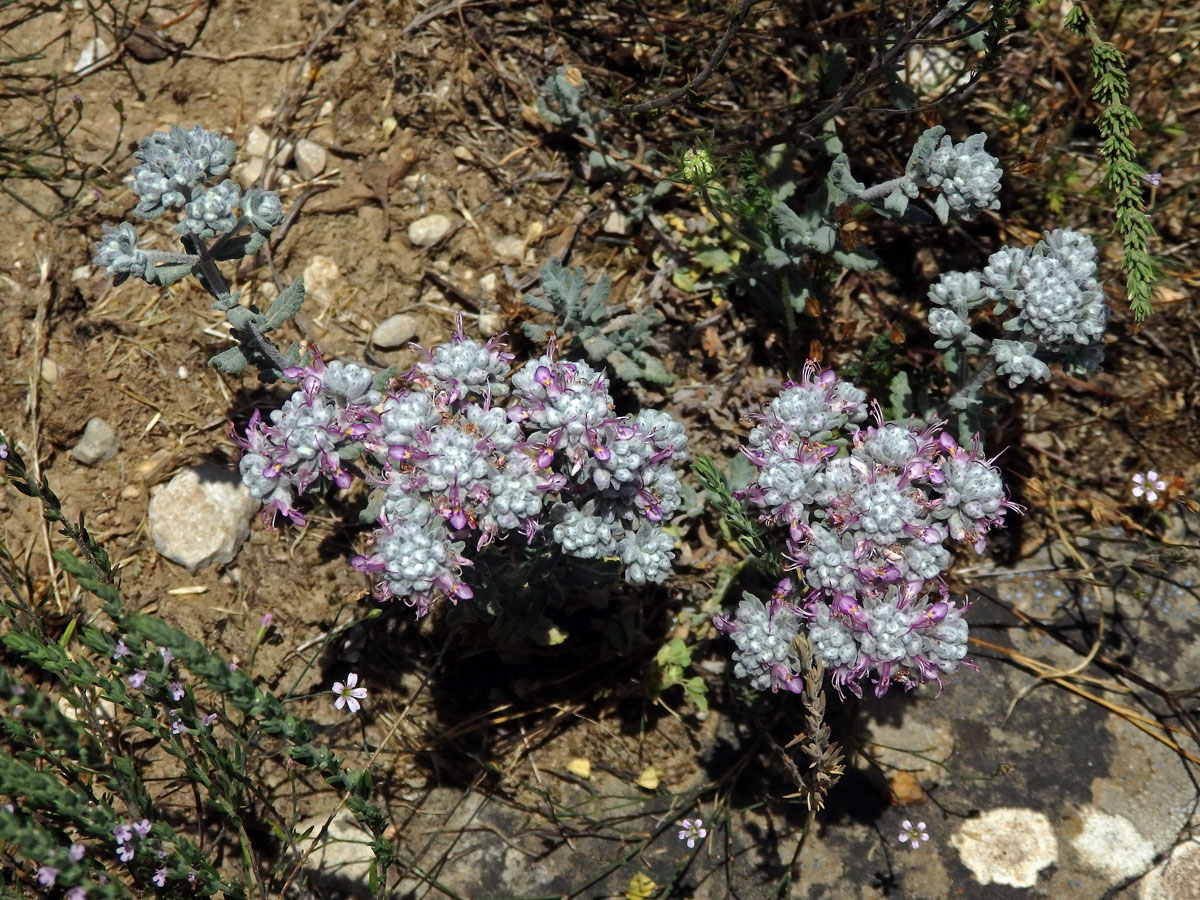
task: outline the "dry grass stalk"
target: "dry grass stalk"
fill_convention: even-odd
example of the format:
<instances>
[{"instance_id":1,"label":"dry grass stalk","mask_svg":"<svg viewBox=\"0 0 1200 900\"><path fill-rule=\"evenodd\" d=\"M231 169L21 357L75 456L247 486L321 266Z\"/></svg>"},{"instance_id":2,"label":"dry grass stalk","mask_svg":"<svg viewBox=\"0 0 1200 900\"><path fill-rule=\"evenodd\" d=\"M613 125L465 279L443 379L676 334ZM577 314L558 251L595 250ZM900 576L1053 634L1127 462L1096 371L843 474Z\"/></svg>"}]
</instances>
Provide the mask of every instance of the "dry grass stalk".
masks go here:
<instances>
[{"instance_id":1,"label":"dry grass stalk","mask_svg":"<svg viewBox=\"0 0 1200 900\"><path fill-rule=\"evenodd\" d=\"M802 700L806 710L804 732L795 736L785 747L789 748L799 745L800 749L810 761L809 774L805 776L795 771L798 792L786 796L790 798L803 797L809 811L821 811L827 796L844 772L842 748L830 739L830 730L825 721L826 696L823 688L824 666L814 657L810 641L802 634L798 634L791 643L801 662L800 670L804 680Z\"/></svg>"}]
</instances>

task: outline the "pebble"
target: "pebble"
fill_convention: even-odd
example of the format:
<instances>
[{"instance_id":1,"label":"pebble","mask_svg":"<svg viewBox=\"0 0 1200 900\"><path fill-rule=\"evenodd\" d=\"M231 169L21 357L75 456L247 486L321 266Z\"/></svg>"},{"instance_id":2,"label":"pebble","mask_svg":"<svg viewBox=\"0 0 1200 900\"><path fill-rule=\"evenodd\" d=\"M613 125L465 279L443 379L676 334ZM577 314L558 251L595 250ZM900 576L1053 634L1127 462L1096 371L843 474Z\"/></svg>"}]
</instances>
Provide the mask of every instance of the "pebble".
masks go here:
<instances>
[{"instance_id":1,"label":"pebble","mask_svg":"<svg viewBox=\"0 0 1200 900\"><path fill-rule=\"evenodd\" d=\"M315 178L323 172L327 163L327 157L326 150L319 144L308 139L297 140L294 150L294 161L297 172L302 179L309 180Z\"/></svg>"},{"instance_id":2,"label":"pebble","mask_svg":"<svg viewBox=\"0 0 1200 900\"><path fill-rule=\"evenodd\" d=\"M618 210L613 210L607 215L602 226L602 231L610 234L621 235L628 235L630 228L630 221L628 216Z\"/></svg>"},{"instance_id":3,"label":"pebble","mask_svg":"<svg viewBox=\"0 0 1200 900\"><path fill-rule=\"evenodd\" d=\"M210 463L183 470L152 495L148 507L149 527L157 552L193 573L202 568L232 561L249 533L250 519L261 503L252 497L237 473Z\"/></svg>"},{"instance_id":4,"label":"pebble","mask_svg":"<svg viewBox=\"0 0 1200 900\"><path fill-rule=\"evenodd\" d=\"M378 348L385 350L397 349L402 347L415 338L419 329L419 324L413 316L406 314L395 314L377 325L372 332L371 343Z\"/></svg>"},{"instance_id":5,"label":"pebble","mask_svg":"<svg viewBox=\"0 0 1200 900\"><path fill-rule=\"evenodd\" d=\"M504 329L505 325L505 317L500 311L491 309L482 309L479 315L478 322L478 328L481 335L487 339L501 333Z\"/></svg>"},{"instance_id":6,"label":"pebble","mask_svg":"<svg viewBox=\"0 0 1200 900\"><path fill-rule=\"evenodd\" d=\"M46 357L42 359L40 366L40 376L43 381L52 386L58 382L60 375L60 366L50 358Z\"/></svg>"},{"instance_id":7,"label":"pebble","mask_svg":"<svg viewBox=\"0 0 1200 900\"><path fill-rule=\"evenodd\" d=\"M523 238L513 235L505 235L493 241L492 248L498 260L503 263L520 263L525 253L526 244Z\"/></svg>"},{"instance_id":8,"label":"pebble","mask_svg":"<svg viewBox=\"0 0 1200 900\"><path fill-rule=\"evenodd\" d=\"M329 258L321 255L314 255L302 274L306 292L316 299L326 303L332 300L332 292L335 285L340 279L340 270L336 262Z\"/></svg>"},{"instance_id":9,"label":"pebble","mask_svg":"<svg viewBox=\"0 0 1200 900\"><path fill-rule=\"evenodd\" d=\"M69 453L78 462L86 466L94 466L113 458L119 449L115 431L111 425L101 418L93 417L87 421L82 435Z\"/></svg>"},{"instance_id":10,"label":"pebble","mask_svg":"<svg viewBox=\"0 0 1200 900\"><path fill-rule=\"evenodd\" d=\"M416 220L409 225L407 230L408 238L413 245L419 247L428 247L445 237L450 231L452 227L452 222L447 216L435 213Z\"/></svg>"},{"instance_id":11,"label":"pebble","mask_svg":"<svg viewBox=\"0 0 1200 900\"><path fill-rule=\"evenodd\" d=\"M490 272L480 278L478 283L480 291L488 295L494 295L498 287L499 279L495 272Z\"/></svg>"},{"instance_id":12,"label":"pebble","mask_svg":"<svg viewBox=\"0 0 1200 900\"><path fill-rule=\"evenodd\" d=\"M248 156L258 157L262 158L267 156L270 139L268 133L261 127L256 125L251 130L243 147L244 153ZM277 139L275 143L274 163L279 166L285 166L290 163L295 147L289 142L281 142Z\"/></svg>"}]
</instances>

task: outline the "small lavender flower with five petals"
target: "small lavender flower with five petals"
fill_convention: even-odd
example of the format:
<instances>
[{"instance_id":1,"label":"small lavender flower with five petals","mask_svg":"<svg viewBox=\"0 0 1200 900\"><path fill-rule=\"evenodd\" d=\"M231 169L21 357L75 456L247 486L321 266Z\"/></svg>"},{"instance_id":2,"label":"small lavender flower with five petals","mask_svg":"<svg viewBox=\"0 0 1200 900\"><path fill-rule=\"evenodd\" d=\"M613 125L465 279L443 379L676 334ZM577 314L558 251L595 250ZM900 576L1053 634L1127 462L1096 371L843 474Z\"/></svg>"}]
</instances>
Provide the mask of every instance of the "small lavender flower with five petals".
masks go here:
<instances>
[{"instance_id":1,"label":"small lavender flower with five petals","mask_svg":"<svg viewBox=\"0 0 1200 900\"><path fill-rule=\"evenodd\" d=\"M689 849L694 848L698 840L703 840L707 835L707 831L703 826L703 821L698 818L696 819L685 819L680 822L680 830L678 834L679 840L685 841Z\"/></svg>"},{"instance_id":2,"label":"small lavender flower with five petals","mask_svg":"<svg viewBox=\"0 0 1200 900\"><path fill-rule=\"evenodd\" d=\"M914 826L912 822L906 819L900 824L903 830L897 838L902 843L909 843L913 850L919 849L921 842L929 840L929 835L926 831L926 823L920 821Z\"/></svg>"},{"instance_id":3,"label":"small lavender flower with five petals","mask_svg":"<svg viewBox=\"0 0 1200 900\"><path fill-rule=\"evenodd\" d=\"M366 687L357 687L358 675L352 672L347 675L345 684L338 682L334 683L332 690L336 697L335 708L340 710L345 706L353 713L358 712L361 705L359 701L365 699L367 692Z\"/></svg>"},{"instance_id":4,"label":"small lavender flower with five petals","mask_svg":"<svg viewBox=\"0 0 1200 900\"><path fill-rule=\"evenodd\" d=\"M1149 470L1145 474L1139 473L1132 477L1133 484L1132 493L1135 498L1143 498L1150 503L1155 503L1159 496L1158 492L1166 489L1166 483L1155 470Z\"/></svg>"}]
</instances>

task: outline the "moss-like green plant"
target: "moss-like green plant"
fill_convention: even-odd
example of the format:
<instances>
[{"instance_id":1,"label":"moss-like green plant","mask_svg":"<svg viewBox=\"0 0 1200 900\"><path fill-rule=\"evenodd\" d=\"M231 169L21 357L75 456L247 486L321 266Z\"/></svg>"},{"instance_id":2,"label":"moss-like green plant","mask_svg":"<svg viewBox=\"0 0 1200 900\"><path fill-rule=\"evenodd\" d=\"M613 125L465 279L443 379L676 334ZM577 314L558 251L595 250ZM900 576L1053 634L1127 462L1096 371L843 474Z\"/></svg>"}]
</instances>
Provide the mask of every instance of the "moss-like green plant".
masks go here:
<instances>
[{"instance_id":1,"label":"moss-like green plant","mask_svg":"<svg viewBox=\"0 0 1200 900\"><path fill-rule=\"evenodd\" d=\"M1146 211L1145 190L1147 173L1137 161L1137 149L1131 135L1142 127L1135 113L1126 103L1130 90L1125 56L1115 45L1099 36L1094 19L1083 2L1076 2L1063 23L1068 29L1091 42L1090 66L1094 81L1091 95L1103 108L1095 121L1103 139L1100 149L1105 165L1104 184L1112 194L1115 214L1114 231L1121 237L1128 300L1135 320L1139 322L1152 312L1151 297L1160 276L1147 250L1148 241L1157 233Z\"/></svg>"}]
</instances>

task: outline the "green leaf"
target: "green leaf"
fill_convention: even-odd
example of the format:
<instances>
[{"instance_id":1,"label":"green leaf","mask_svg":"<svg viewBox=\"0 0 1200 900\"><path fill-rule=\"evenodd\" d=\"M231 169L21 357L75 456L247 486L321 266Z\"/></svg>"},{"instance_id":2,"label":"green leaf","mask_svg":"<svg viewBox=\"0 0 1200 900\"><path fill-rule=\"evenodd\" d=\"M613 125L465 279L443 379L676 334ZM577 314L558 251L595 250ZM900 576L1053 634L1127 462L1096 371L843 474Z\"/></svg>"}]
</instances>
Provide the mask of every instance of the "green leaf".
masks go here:
<instances>
[{"instance_id":1,"label":"green leaf","mask_svg":"<svg viewBox=\"0 0 1200 900\"><path fill-rule=\"evenodd\" d=\"M247 365L248 361L241 347L232 347L211 357L208 364L225 373L236 375L241 374Z\"/></svg>"},{"instance_id":2,"label":"green leaf","mask_svg":"<svg viewBox=\"0 0 1200 900\"><path fill-rule=\"evenodd\" d=\"M266 312L265 317L264 331L270 331L296 316L300 310L305 298L305 288L302 277L297 277L275 300Z\"/></svg>"},{"instance_id":3,"label":"green leaf","mask_svg":"<svg viewBox=\"0 0 1200 900\"><path fill-rule=\"evenodd\" d=\"M681 667L686 667L691 664L691 651L681 638L676 637L657 651L656 660L660 666L675 665Z\"/></svg>"}]
</instances>

